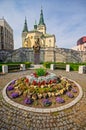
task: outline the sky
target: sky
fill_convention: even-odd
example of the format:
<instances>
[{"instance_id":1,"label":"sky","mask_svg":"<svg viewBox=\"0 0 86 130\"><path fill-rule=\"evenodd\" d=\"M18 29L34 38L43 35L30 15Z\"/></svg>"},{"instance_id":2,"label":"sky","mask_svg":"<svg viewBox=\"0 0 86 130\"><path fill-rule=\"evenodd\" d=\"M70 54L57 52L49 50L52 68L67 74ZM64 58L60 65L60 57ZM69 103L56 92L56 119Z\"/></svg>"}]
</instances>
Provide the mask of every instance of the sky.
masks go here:
<instances>
[{"instance_id":1,"label":"sky","mask_svg":"<svg viewBox=\"0 0 86 130\"><path fill-rule=\"evenodd\" d=\"M36 19L38 25L39 22L41 6L43 10L44 20L45 23L47 28L47 33L50 34L55 34L56 39L56 43L57 47L62 48L71 48L77 45L77 40L83 36L86 36L86 0L0 0L0 18L4 17L4 18L12 28L13 29L14 39L14 48L16 49L22 47L22 38L21 36L24 25L25 17L26 16L28 26L28 30L33 30L33 27Z\"/></svg>"}]
</instances>

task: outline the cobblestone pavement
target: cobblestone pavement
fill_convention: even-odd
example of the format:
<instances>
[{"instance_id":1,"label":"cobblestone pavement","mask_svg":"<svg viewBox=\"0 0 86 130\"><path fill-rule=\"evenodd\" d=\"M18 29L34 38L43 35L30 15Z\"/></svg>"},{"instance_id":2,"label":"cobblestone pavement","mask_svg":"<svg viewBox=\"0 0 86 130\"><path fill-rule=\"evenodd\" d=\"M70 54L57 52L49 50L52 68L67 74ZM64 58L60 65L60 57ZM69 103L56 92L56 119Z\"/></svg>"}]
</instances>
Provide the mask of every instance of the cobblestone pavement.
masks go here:
<instances>
[{"instance_id":1,"label":"cobblestone pavement","mask_svg":"<svg viewBox=\"0 0 86 130\"><path fill-rule=\"evenodd\" d=\"M5 85L10 81L15 78L29 74L33 70L27 70L29 71L25 71L13 73L9 73L4 75L0 75L0 130L86 130L86 74L78 74L78 72L68 72L57 70L51 72L53 72L57 74L57 75L61 75L69 78L74 80L80 84L82 86L83 90L83 96L81 100L75 105L70 108L59 112L55 112L46 114L44 113L40 113L28 112L17 108L12 106L5 102L5 101L2 96L2 91Z\"/></svg>"}]
</instances>

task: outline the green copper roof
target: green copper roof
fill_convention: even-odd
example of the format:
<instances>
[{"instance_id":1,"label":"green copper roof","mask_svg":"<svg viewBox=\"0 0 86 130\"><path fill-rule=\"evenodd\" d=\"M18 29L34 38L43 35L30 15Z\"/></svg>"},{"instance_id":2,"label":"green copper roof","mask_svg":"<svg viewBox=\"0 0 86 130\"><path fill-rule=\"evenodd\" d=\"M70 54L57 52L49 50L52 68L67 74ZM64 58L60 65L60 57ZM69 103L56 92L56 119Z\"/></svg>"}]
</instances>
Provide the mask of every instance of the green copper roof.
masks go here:
<instances>
[{"instance_id":1,"label":"green copper roof","mask_svg":"<svg viewBox=\"0 0 86 130\"><path fill-rule=\"evenodd\" d=\"M25 20L23 32L28 32L27 21L25 16Z\"/></svg>"},{"instance_id":2,"label":"green copper roof","mask_svg":"<svg viewBox=\"0 0 86 130\"><path fill-rule=\"evenodd\" d=\"M34 29L36 30L37 28L37 24L35 19Z\"/></svg>"},{"instance_id":3,"label":"green copper roof","mask_svg":"<svg viewBox=\"0 0 86 130\"><path fill-rule=\"evenodd\" d=\"M43 15L43 10L41 9L40 17L39 22L38 26L39 25L45 25Z\"/></svg>"}]
</instances>

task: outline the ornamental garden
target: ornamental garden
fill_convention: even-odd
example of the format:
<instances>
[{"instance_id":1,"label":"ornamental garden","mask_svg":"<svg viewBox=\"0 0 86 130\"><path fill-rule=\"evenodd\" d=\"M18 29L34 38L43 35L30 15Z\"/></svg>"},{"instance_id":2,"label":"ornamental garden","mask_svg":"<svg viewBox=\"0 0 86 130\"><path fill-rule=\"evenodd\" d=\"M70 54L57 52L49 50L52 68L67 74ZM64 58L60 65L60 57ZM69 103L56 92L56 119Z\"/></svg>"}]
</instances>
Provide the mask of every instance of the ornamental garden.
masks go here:
<instances>
[{"instance_id":1,"label":"ornamental garden","mask_svg":"<svg viewBox=\"0 0 86 130\"><path fill-rule=\"evenodd\" d=\"M38 108L54 108L65 105L72 102L74 100L78 97L79 93L79 89L75 83L76 82L71 81L71 80L66 78L66 77L57 76L56 74L48 72L47 70L43 68L40 68L35 70L29 75L24 76L26 77L21 77L17 79L15 79L9 83L8 84L6 87L6 94L8 97L10 99L15 102L24 106Z\"/></svg>"}]
</instances>

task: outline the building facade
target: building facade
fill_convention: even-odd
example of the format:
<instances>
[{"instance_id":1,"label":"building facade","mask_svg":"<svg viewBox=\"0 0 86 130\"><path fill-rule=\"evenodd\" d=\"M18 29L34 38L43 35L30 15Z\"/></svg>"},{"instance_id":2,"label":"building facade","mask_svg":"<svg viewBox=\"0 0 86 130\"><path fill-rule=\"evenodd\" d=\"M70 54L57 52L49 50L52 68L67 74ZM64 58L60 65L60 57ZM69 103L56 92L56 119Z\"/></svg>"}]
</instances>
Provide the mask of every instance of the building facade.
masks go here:
<instances>
[{"instance_id":1,"label":"building facade","mask_svg":"<svg viewBox=\"0 0 86 130\"><path fill-rule=\"evenodd\" d=\"M55 35L47 34L46 31L46 24L44 23L43 10L41 9L40 17L38 26L35 21L34 29L30 31L28 31L27 21L25 17L25 19L24 28L22 32L22 47L31 48L33 47L35 42L36 42L37 39L39 39L40 43L39 41L41 48L43 48L50 47L55 48L55 44L56 40Z\"/></svg>"},{"instance_id":2,"label":"building facade","mask_svg":"<svg viewBox=\"0 0 86 130\"><path fill-rule=\"evenodd\" d=\"M13 30L10 26L3 17L1 20L0 18L0 50L13 50L14 48L13 34Z\"/></svg>"},{"instance_id":3,"label":"building facade","mask_svg":"<svg viewBox=\"0 0 86 130\"><path fill-rule=\"evenodd\" d=\"M86 36L84 36L80 38L77 42L77 46L76 46L71 49L78 51L86 51Z\"/></svg>"}]
</instances>

